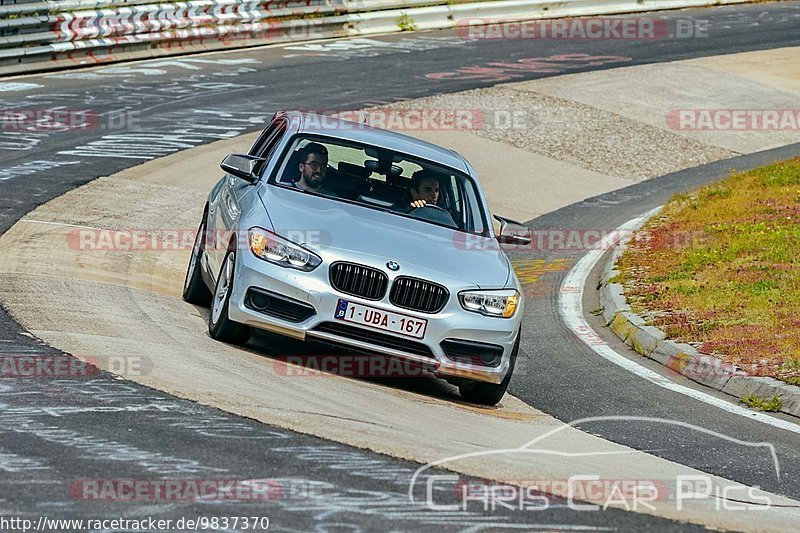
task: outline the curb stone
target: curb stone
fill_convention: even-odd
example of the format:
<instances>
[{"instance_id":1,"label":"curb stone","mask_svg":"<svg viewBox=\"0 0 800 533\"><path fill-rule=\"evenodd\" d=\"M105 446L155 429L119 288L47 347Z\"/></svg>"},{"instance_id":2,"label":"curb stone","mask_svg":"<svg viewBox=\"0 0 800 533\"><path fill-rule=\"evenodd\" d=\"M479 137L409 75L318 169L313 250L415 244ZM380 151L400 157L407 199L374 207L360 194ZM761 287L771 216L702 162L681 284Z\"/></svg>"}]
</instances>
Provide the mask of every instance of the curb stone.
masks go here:
<instances>
[{"instance_id":1,"label":"curb stone","mask_svg":"<svg viewBox=\"0 0 800 533\"><path fill-rule=\"evenodd\" d=\"M631 311L630 306L628 305L624 296L622 285L615 283L603 285L600 291L600 304L602 308L602 315L605 325L609 327L617 313Z\"/></svg>"},{"instance_id":2,"label":"curb stone","mask_svg":"<svg viewBox=\"0 0 800 533\"><path fill-rule=\"evenodd\" d=\"M780 412L800 417L800 388L772 378L751 376L735 365L713 356L700 353L690 345L666 339L665 333L656 327L646 325L644 319L631 311L624 294L622 284L609 282L620 273L615 268L616 262L625 249L625 244L621 243L610 252L602 271L599 288L599 297L604 322L619 338L638 353L661 364L695 382L740 399L750 394L770 400L776 394L782 401Z\"/></svg>"}]
</instances>

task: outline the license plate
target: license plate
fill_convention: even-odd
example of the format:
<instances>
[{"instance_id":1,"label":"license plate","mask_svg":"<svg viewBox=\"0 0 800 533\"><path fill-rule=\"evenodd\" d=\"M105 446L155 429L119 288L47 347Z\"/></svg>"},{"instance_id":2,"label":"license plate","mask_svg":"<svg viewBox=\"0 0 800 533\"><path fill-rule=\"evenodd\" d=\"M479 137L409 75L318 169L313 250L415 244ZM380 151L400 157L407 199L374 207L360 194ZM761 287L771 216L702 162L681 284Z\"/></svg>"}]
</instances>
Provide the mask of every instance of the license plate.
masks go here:
<instances>
[{"instance_id":1,"label":"license plate","mask_svg":"<svg viewBox=\"0 0 800 533\"><path fill-rule=\"evenodd\" d=\"M424 319L420 319L398 313L390 312L359 304L339 299L334 318L349 322L414 338L424 338L428 321Z\"/></svg>"}]
</instances>

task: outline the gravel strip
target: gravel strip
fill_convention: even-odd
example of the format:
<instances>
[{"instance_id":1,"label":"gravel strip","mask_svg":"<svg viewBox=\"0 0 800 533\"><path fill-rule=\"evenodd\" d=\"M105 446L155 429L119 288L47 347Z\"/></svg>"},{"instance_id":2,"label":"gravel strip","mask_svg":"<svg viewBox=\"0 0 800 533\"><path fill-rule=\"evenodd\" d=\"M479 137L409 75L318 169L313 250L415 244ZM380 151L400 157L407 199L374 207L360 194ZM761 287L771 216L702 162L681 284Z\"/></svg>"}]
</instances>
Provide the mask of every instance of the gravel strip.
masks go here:
<instances>
[{"instance_id":1,"label":"gravel strip","mask_svg":"<svg viewBox=\"0 0 800 533\"><path fill-rule=\"evenodd\" d=\"M580 166L606 175L634 181L641 181L665 174L735 156L735 152L708 145L619 115L570 100L530 91L530 84L524 92L507 85L406 101L382 107L382 109L446 110L478 110L485 115L485 124L471 131L476 135L508 144L521 149Z\"/></svg>"}]
</instances>

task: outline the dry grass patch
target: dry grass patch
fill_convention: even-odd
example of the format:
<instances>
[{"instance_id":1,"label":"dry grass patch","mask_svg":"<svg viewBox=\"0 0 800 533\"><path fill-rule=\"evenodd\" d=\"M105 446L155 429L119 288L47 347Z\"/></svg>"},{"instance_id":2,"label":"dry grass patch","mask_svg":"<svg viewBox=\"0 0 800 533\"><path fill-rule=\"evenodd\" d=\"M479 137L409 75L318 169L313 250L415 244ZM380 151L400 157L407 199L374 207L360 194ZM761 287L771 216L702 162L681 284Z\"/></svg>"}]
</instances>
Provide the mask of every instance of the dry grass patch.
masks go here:
<instances>
[{"instance_id":1,"label":"dry grass patch","mask_svg":"<svg viewBox=\"0 0 800 533\"><path fill-rule=\"evenodd\" d=\"M700 352L714 355L741 366L753 375L772 376L800 386L800 157L785 162L737 174L691 193L674 197L659 216L651 220L634 238L619 263L628 300L634 311L665 331L668 337L695 345Z\"/></svg>"}]
</instances>

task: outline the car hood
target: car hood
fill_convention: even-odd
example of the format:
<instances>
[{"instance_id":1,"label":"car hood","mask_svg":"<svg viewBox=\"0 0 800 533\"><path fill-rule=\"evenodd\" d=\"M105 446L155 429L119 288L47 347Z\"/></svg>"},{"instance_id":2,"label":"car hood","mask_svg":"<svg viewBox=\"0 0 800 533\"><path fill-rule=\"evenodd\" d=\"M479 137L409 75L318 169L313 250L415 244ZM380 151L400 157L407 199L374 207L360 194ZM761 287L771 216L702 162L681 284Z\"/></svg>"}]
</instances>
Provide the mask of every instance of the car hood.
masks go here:
<instances>
[{"instance_id":1,"label":"car hood","mask_svg":"<svg viewBox=\"0 0 800 533\"><path fill-rule=\"evenodd\" d=\"M467 234L425 222L362 206L270 185L260 189L260 195L275 232L317 252L326 260L349 255L354 262L358 257L372 256L371 263L383 266L391 259L400 263L403 273L414 276L426 276L433 281L456 280L482 288L503 288L509 280L511 268L508 258L498 248L496 239Z\"/></svg>"}]
</instances>

